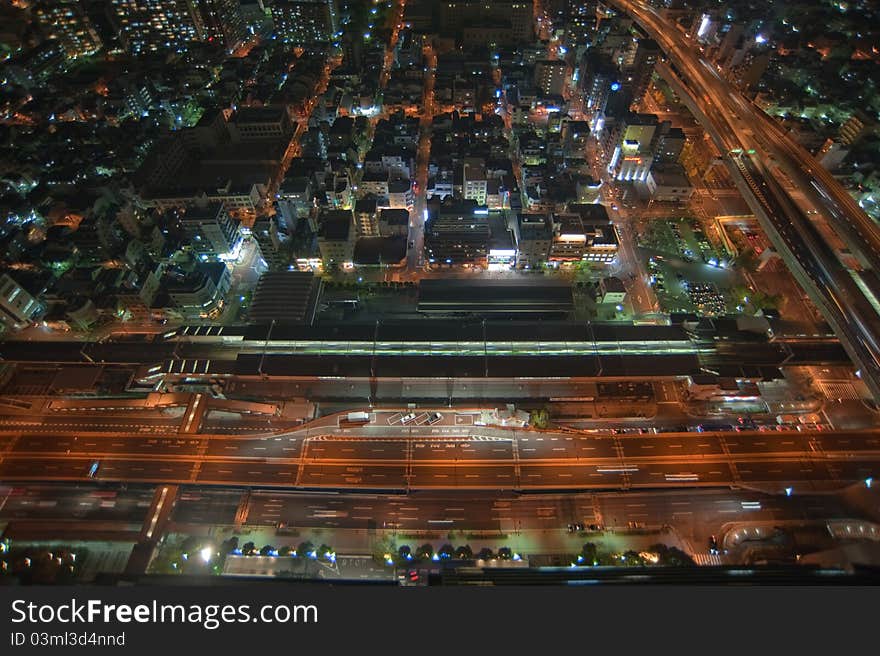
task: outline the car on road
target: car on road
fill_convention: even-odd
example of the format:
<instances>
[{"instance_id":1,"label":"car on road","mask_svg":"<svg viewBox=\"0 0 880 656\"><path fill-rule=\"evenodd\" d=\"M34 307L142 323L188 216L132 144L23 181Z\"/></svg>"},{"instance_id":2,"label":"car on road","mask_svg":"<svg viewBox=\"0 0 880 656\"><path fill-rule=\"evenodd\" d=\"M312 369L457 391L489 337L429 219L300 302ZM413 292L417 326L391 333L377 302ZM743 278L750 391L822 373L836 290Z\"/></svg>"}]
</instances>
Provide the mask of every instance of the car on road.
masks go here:
<instances>
[{"instance_id":1,"label":"car on road","mask_svg":"<svg viewBox=\"0 0 880 656\"><path fill-rule=\"evenodd\" d=\"M98 471L100 465L100 461L93 461L88 471L88 478L94 478Z\"/></svg>"},{"instance_id":2,"label":"car on road","mask_svg":"<svg viewBox=\"0 0 880 656\"><path fill-rule=\"evenodd\" d=\"M715 535L711 535L709 539L709 553L716 556L719 552L717 539Z\"/></svg>"},{"instance_id":3,"label":"car on road","mask_svg":"<svg viewBox=\"0 0 880 656\"><path fill-rule=\"evenodd\" d=\"M406 424L414 420L416 417L415 413L408 413L401 418L401 422L402 424Z\"/></svg>"},{"instance_id":4,"label":"car on road","mask_svg":"<svg viewBox=\"0 0 880 656\"><path fill-rule=\"evenodd\" d=\"M437 423L441 421L443 417L442 413L437 412L429 413L428 419L428 423L432 425Z\"/></svg>"}]
</instances>

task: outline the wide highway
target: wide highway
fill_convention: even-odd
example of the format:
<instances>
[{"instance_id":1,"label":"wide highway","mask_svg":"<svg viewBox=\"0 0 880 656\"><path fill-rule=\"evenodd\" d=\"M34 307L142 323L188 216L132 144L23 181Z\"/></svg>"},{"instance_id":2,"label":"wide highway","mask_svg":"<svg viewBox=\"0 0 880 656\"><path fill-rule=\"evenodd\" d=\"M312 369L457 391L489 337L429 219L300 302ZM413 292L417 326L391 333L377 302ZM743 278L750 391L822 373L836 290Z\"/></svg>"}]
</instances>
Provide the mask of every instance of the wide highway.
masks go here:
<instances>
[{"instance_id":1,"label":"wide highway","mask_svg":"<svg viewBox=\"0 0 880 656\"><path fill-rule=\"evenodd\" d=\"M309 429L256 437L190 434L168 437L121 433L113 436L4 435L0 440L0 481L89 481L99 482L178 483L276 488L392 491L478 489L515 490L603 490L742 486L773 491L792 483L824 489L838 488L875 476L880 469L880 431L806 432L716 432L621 436L463 427L461 435L433 435L427 427L419 430L388 427L386 435L318 434Z\"/></svg>"}]
</instances>

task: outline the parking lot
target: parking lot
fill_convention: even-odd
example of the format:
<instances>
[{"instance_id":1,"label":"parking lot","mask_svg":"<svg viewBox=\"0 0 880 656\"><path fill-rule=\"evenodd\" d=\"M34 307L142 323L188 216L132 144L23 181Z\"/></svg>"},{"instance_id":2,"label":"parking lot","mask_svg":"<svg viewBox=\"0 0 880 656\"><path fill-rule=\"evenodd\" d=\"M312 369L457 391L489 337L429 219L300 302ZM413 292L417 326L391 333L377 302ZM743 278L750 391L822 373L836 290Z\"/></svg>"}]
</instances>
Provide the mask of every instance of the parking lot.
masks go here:
<instances>
[{"instance_id":1,"label":"parking lot","mask_svg":"<svg viewBox=\"0 0 880 656\"><path fill-rule=\"evenodd\" d=\"M421 426L437 424L443 420L443 414L436 412L418 412L413 411L408 413L398 412L390 416L386 420L389 425L404 425Z\"/></svg>"}]
</instances>

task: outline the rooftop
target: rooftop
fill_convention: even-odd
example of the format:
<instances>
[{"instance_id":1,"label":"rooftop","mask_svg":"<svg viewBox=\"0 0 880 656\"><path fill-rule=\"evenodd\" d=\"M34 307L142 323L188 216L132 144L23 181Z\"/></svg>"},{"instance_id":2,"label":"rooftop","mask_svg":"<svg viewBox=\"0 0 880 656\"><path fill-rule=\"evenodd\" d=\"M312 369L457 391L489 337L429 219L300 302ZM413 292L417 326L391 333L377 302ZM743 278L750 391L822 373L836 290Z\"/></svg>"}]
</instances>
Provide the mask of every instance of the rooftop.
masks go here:
<instances>
[{"instance_id":1,"label":"rooftop","mask_svg":"<svg viewBox=\"0 0 880 656\"><path fill-rule=\"evenodd\" d=\"M567 314L573 310L572 286L566 282L531 281L527 282L499 280L435 279L424 279L419 284L419 311L429 313L517 314Z\"/></svg>"},{"instance_id":2,"label":"rooftop","mask_svg":"<svg viewBox=\"0 0 880 656\"><path fill-rule=\"evenodd\" d=\"M273 321L284 324L308 325L312 323L322 282L311 273L295 271L265 272L257 283L249 315L251 323L267 323Z\"/></svg>"}]
</instances>

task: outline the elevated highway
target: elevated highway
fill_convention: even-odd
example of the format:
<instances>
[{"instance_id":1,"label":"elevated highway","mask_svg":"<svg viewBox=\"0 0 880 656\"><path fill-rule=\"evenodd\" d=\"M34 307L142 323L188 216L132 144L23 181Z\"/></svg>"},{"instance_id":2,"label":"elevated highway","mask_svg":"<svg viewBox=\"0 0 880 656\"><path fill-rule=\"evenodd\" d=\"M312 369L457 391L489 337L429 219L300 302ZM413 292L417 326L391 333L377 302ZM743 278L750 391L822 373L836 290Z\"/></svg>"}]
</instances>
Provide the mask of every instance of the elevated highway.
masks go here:
<instances>
[{"instance_id":1,"label":"elevated highway","mask_svg":"<svg viewBox=\"0 0 880 656\"><path fill-rule=\"evenodd\" d=\"M880 318L876 309L822 237L817 228L773 175L769 162L783 170L802 191L813 196L833 226L859 252L864 266L880 271L880 231L839 184L808 154L793 144L764 112L744 100L700 54L675 25L644 2L631 0L609 0L609 4L629 14L658 44L668 57L668 66L660 64L658 71L672 81L726 158L726 162L740 189L768 236L796 277L831 325L847 352L860 369L860 374L876 400L880 400Z\"/></svg>"}]
</instances>

